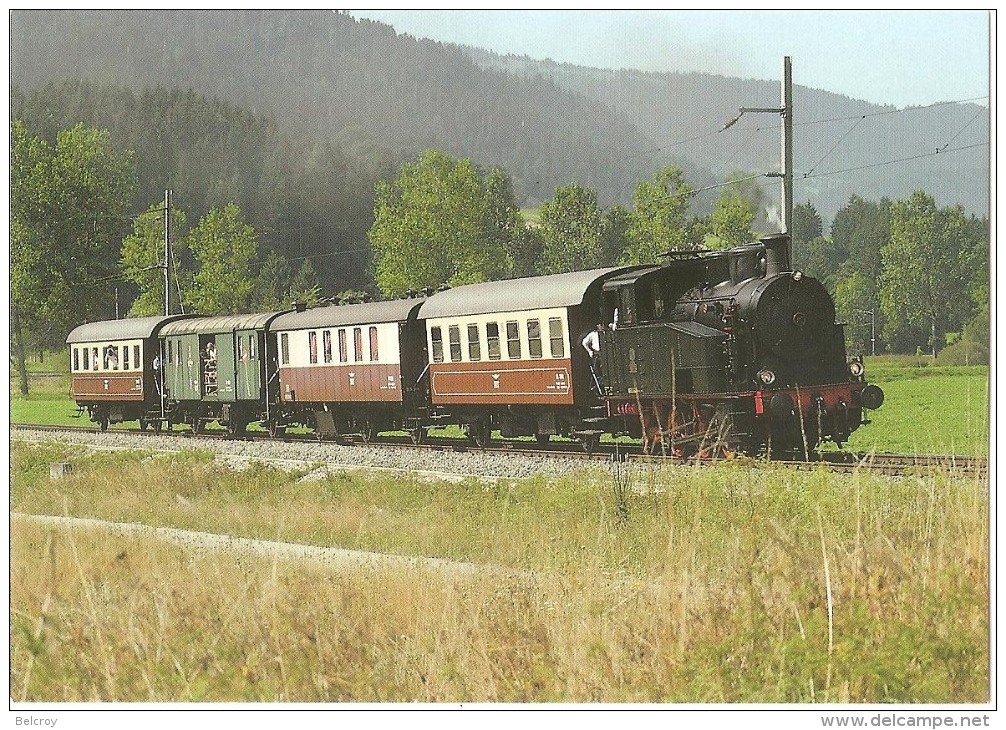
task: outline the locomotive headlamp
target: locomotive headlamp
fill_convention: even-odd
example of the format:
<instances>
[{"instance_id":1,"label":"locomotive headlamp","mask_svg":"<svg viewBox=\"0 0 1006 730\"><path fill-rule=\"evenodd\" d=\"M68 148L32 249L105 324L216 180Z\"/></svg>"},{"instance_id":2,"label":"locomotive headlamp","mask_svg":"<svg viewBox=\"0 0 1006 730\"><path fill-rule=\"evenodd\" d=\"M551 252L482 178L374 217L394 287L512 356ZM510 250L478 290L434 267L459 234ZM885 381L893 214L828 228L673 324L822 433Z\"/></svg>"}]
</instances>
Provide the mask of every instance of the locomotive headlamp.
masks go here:
<instances>
[{"instance_id":1,"label":"locomotive headlamp","mask_svg":"<svg viewBox=\"0 0 1006 730\"><path fill-rule=\"evenodd\" d=\"M762 369L757 373L757 377L761 383L767 386L772 384L776 380L776 376L774 372L768 369Z\"/></svg>"},{"instance_id":2,"label":"locomotive headlamp","mask_svg":"<svg viewBox=\"0 0 1006 730\"><path fill-rule=\"evenodd\" d=\"M795 271L794 273L793 271L792 277L794 281L800 281L803 277L803 273L799 271Z\"/></svg>"},{"instance_id":3,"label":"locomotive headlamp","mask_svg":"<svg viewBox=\"0 0 1006 730\"><path fill-rule=\"evenodd\" d=\"M859 377L863 374L865 369L863 363L858 360L852 360L849 364L849 370L850 374L854 377Z\"/></svg>"}]
</instances>

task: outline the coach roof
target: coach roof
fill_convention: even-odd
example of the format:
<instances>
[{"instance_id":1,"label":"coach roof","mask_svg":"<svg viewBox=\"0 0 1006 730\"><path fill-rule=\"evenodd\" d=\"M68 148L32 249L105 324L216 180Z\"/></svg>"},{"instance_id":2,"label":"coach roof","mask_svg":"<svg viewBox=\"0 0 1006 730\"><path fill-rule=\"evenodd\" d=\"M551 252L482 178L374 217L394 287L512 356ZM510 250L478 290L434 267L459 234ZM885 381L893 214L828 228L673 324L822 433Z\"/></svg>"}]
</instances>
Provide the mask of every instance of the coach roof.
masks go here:
<instances>
[{"instance_id":1,"label":"coach roof","mask_svg":"<svg viewBox=\"0 0 1006 730\"><path fill-rule=\"evenodd\" d=\"M198 333L205 334L225 333L242 330L253 330L264 329L280 312L230 315L216 316L178 321L167 325L161 330L161 334L166 336Z\"/></svg>"},{"instance_id":2,"label":"coach roof","mask_svg":"<svg viewBox=\"0 0 1006 730\"><path fill-rule=\"evenodd\" d=\"M97 342L105 342L148 338L154 336L163 325L182 319L192 318L192 315L183 315L178 314L167 316L155 316L102 321L83 324L72 330L66 338L66 343Z\"/></svg>"},{"instance_id":3,"label":"coach roof","mask_svg":"<svg viewBox=\"0 0 1006 730\"><path fill-rule=\"evenodd\" d=\"M358 325L391 322L401 322L416 318L416 312L425 299L401 299L395 300L344 305L319 307L300 312L285 313L272 324L272 330L298 330L325 327Z\"/></svg>"},{"instance_id":4,"label":"coach roof","mask_svg":"<svg viewBox=\"0 0 1006 730\"><path fill-rule=\"evenodd\" d=\"M419 312L422 319L575 306L582 304L590 288L612 275L630 271L637 267L613 267L568 273L489 282L462 286L437 293L427 300Z\"/></svg>"}]
</instances>

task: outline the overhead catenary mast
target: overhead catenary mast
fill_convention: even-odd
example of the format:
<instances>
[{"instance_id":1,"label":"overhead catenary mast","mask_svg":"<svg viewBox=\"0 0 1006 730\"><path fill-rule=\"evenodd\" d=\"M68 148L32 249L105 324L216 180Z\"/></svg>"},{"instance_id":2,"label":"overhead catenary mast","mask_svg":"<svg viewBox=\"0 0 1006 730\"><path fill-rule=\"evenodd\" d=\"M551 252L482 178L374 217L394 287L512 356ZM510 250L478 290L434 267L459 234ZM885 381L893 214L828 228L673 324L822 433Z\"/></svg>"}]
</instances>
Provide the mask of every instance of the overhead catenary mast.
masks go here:
<instances>
[{"instance_id":1,"label":"overhead catenary mast","mask_svg":"<svg viewBox=\"0 0 1006 730\"><path fill-rule=\"evenodd\" d=\"M783 233L791 233L792 229L793 207L793 110L792 87L792 70L791 57L785 56L783 60L782 105L780 112L783 119L782 132L782 184L781 201L783 220Z\"/></svg>"},{"instance_id":2,"label":"overhead catenary mast","mask_svg":"<svg viewBox=\"0 0 1006 730\"><path fill-rule=\"evenodd\" d=\"M780 203L782 220L781 233L791 234L793 214L793 108L792 85L792 58L786 55L783 59L783 69L781 89L781 106L777 108L741 108L738 115L724 125L720 131L727 129L737 123L745 113L769 113L778 114L782 117L781 155L781 171L766 173L766 177L781 177ZM792 261L792 242L790 238L787 260Z\"/></svg>"}]
</instances>

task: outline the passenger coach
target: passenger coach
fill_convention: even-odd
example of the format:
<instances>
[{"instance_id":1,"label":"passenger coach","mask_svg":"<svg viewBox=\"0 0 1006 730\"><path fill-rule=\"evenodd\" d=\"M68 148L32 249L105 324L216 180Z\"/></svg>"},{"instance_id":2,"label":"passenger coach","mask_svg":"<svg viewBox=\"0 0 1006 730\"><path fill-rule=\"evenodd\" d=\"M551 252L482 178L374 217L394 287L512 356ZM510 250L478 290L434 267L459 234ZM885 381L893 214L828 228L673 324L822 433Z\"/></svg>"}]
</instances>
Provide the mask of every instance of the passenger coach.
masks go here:
<instances>
[{"instance_id":1,"label":"passenger coach","mask_svg":"<svg viewBox=\"0 0 1006 730\"><path fill-rule=\"evenodd\" d=\"M280 398L287 420L313 427L318 437L340 434L359 434L369 440L379 431L397 429L409 430L417 441L423 437L427 403L424 384L421 380L426 362L424 329L416 317L423 299L407 299L324 307L281 315L273 324L279 355Z\"/></svg>"},{"instance_id":2,"label":"passenger coach","mask_svg":"<svg viewBox=\"0 0 1006 730\"><path fill-rule=\"evenodd\" d=\"M105 430L110 423L138 420L142 430L152 425L158 431L163 417L162 389L156 365L160 366L158 334L164 325L186 317L186 315L172 315L104 321L81 325L71 331L66 340L70 350L71 392L81 414L86 409L91 420Z\"/></svg>"},{"instance_id":3,"label":"passenger coach","mask_svg":"<svg viewBox=\"0 0 1006 730\"><path fill-rule=\"evenodd\" d=\"M588 357L580 342L597 324L613 322L615 306L604 303L602 289L605 279L633 268L613 268L468 285L437 293L423 304L418 316L426 322L431 404L436 415L464 425L470 440L482 446L496 428L504 437L534 435L543 442L555 434L579 436L589 443L599 437L606 414Z\"/></svg>"},{"instance_id":4,"label":"passenger coach","mask_svg":"<svg viewBox=\"0 0 1006 730\"><path fill-rule=\"evenodd\" d=\"M273 434L277 427L276 351L267 334L270 324L281 312L258 314L232 315L183 320L167 324L160 333L162 339L168 425L187 422L197 433L210 421L216 420L234 434L243 433L248 424L254 421L264 423Z\"/></svg>"}]
</instances>

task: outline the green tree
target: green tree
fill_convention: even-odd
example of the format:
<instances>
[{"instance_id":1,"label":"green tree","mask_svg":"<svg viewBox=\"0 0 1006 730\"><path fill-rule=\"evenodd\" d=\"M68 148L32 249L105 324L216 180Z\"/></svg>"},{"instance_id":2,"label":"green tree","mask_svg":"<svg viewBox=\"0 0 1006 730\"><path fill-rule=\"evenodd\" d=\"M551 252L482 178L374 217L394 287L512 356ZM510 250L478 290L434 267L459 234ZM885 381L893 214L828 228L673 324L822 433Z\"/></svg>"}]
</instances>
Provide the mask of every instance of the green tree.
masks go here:
<instances>
[{"instance_id":1,"label":"green tree","mask_svg":"<svg viewBox=\"0 0 1006 730\"><path fill-rule=\"evenodd\" d=\"M139 294L130 307L129 315L134 317L155 315L164 312L164 278L163 271L164 249L164 226L163 203L153 205L143 213L133 219L132 233L123 239L120 254L120 266L124 277L138 286ZM178 263L184 260L187 250L185 239L172 234L172 243L171 298L174 303L179 302L178 293L181 292L181 302L185 304L191 285L191 273ZM171 216L171 232L181 231L185 221L185 212L172 207ZM178 311L176 305L172 303L172 311Z\"/></svg>"},{"instance_id":2,"label":"green tree","mask_svg":"<svg viewBox=\"0 0 1006 730\"><path fill-rule=\"evenodd\" d=\"M605 227L604 215L598 205L596 193L591 189L575 183L557 188L554 199L542 205L540 213L540 230L544 244L540 268L541 274L563 273L600 267L603 262L603 235Z\"/></svg>"},{"instance_id":3,"label":"green tree","mask_svg":"<svg viewBox=\"0 0 1006 730\"><path fill-rule=\"evenodd\" d=\"M504 276L511 267L507 239L513 229L513 222L507 207L504 184L498 175L489 176L495 193L491 197L476 167L467 159L456 160L442 151L426 150L416 163L404 164L395 183L378 183L373 224L369 232L374 255L375 283L386 296L396 296L408 290L447 283L453 285L479 282Z\"/></svg>"},{"instance_id":4,"label":"green tree","mask_svg":"<svg viewBox=\"0 0 1006 730\"><path fill-rule=\"evenodd\" d=\"M709 218L709 234L705 237L706 245L711 248L728 248L750 242L756 237L751 228L756 216L756 209L753 203L738 190L731 186L724 189L714 206Z\"/></svg>"},{"instance_id":5,"label":"green tree","mask_svg":"<svg viewBox=\"0 0 1006 730\"><path fill-rule=\"evenodd\" d=\"M231 202L222 209L213 208L189 234L186 242L199 266L192 279L191 302L195 311L204 314L227 314L245 312L252 308L255 281L252 275L252 265L258 254L257 235L253 227L245 223L240 208Z\"/></svg>"},{"instance_id":6,"label":"green tree","mask_svg":"<svg viewBox=\"0 0 1006 730\"><path fill-rule=\"evenodd\" d=\"M828 251L806 251L796 248L795 253L804 270L815 275L820 269L824 279L835 287L837 297L839 282L855 278L854 289L857 295L859 309L873 312L878 342L878 350L888 345L881 334L885 331L883 311L880 302L879 282L882 265L880 252L890 239L890 201L886 198L877 203L853 195L845 206L837 212L831 226L831 243Z\"/></svg>"},{"instance_id":7,"label":"green tree","mask_svg":"<svg viewBox=\"0 0 1006 730\"><path fill-rule=\"evenodd\" d=\"M298 270L292 278L287 293L287 301L284 306L289 306L296 302L311 307L318 306L321 302L321 291L316 271L310 259L304 260Z\"/></svg>"},{"instance_id":8,"label":"green tree","mask_svg":"<svg viewBox=\"0 0 1006 730\"><path fill-rule=\"evenodd\" d=\"M836 285L843 277L841 272L843 265L848 258L848 252L841 244L826 236L819 236L798 247L794 247L794 268L810 275L822 281L830 291L834 292Z\"/></svg>"},{"instance_id":9,"label":"green tree","mask_svg":"<svg viewBox=\"0 0 1006 730\"><path fill-rule=\"evenodd\" d=\"M846 336L849 349L859 354L873 354L877 343L875 341L880 333L880 312L875 308L872 296L874 287L859 271L838 281L835 287L834 297L838 319L847 323Z\"/></svg>"},{"instance_id":10,"label":"green tree","mask_svg":"<svg viewBox=\"0 0 1006 730\"><path fill-rule=\"evenodd\" d=\"M19 374L21 393L29 391L24 357L29 342L66 331L78 323L107 315L112 306L117 253L116 242L127 229L127 211L135 189L131 153L114 150L107 133L79 125L57 133L55 147L32 135L20 120L11 123L10 220L11 347Z\"/></svg>"},{"instance_id":11,"label":"green tree","mask_svg":"<svg viewBox=\"0 0 1006 730\"><path fill-rule=\"evenodd\" d=\"M605 266L615 266L622 257L629 243L629 233L632 223L632 214L630 210L621 205L614 205L604 212L604 226L602 236L602 250L601 263Z\"/></svg>"},{"instance_id":12,"label":"green tree","mask_svg":"<svg viewBox=\"0 0 1006 730\"><path fill-rule=\"evenodd\" d=\"M943 343L945 332L958 330L974 313L973 285L977 262L978 242L969 239L969 223L960 205L939 209L933 197L922 191L917 191L906 201L896 201L891 207L891 233L889 242L881 250L883 268L880 278L880 299L885 318L885 334L889 339L913 328L926 332L928 337L923 344L934 356Z\"/></svg>"},{"instance_id":13,"label":"green tree","mask_svg":"<svg viewBox=\"0 0 1006 730\"><path fill-rule=\"evenodd\" d=\"M792 229L791 234L794 249L823 235L823 222L815 207L810 201L795 205L793 209Z\"/></svg>"},{"instance_id":14,"label":"green tree","mask_svg":"<svg viewBox=\"0 0 1006 730\"><path fill-rule=\"evenodd\" d=\"M485 240L491 250L505 252L506 260L503 270L498 273L505 275L522 275L533 270L535 259L533 240L528 236L524 220L516 203L512 180L501 168L493 168L485 177L483 182L486 200L483 228Z\"/></svg>"},{"instance_id":15,"label":"green tree","mask_svg":"<svg viewBox=\"0 0 1006 730\"><path fill-rule=\"evenodd\" d=\"M280 310L290 303L285 301L293 275L290 264L287 258L272 250L266 257L260 266L255 286L254 309L264 311Z\"/></svg>"},{"instance_id":16,"label":"green tree","mask_svg":"<svg viewBox=\"0 0 1006 730\"><path fill-rule=\"evenodd\" d=\"M633 203L627 235L628 240L620 259L624 264L651 263L659 261L659 255L669 250L689 248L688 226L686 220L691 198L692 190L685 181L683 171L675 165L670 165L654 173L653 180L640 182L633 193Z\"/></svg>"}]
</instances>

